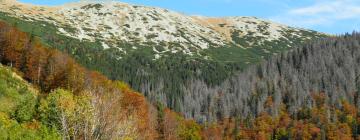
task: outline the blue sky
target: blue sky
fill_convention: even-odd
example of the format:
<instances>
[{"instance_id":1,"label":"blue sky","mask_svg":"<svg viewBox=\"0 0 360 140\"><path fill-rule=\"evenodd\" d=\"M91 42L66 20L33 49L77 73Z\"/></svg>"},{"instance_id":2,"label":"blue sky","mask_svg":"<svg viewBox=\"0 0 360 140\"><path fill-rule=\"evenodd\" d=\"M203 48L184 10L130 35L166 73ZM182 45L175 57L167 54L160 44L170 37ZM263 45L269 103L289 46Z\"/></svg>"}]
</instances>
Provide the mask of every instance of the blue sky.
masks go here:
<instances>
[{"instance_id":1,"label":"blue sky","mask_svg":"<svg viewBox=\"0 0 360 140\"><path fill-rule=\"evenodd\" d=\"M229 16L254 16L271 20L288 25L306 28L328 33L337 34L346 33L344 32L360 31L360 0L120 0L123 2L151 6L161 7L176 11L190 15L199 15L216 17ZM59 5L70 2L73 2L77 0L19 0L23 2L44 5Z\"/></svg>"}]
</instances>

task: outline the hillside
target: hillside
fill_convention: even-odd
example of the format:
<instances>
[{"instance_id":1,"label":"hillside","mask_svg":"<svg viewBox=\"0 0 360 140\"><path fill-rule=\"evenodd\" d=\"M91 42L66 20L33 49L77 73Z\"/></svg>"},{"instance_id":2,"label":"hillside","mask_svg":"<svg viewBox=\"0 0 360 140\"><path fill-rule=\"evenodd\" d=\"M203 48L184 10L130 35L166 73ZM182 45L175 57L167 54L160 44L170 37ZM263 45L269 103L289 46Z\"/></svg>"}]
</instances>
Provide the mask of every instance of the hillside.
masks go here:
<instances>
[{"instance_id":1,"label":"hillside","mask_svg":"<svg viewBox=\"0 0 360 140\"><path fill-rule=\"evenodd\" d=\"M0 139L7 139L11 140L24 139L123 139L156 139L160 138L165 139L191 139L195 137L199 139L202 130L198 124L191 120L186 120L179 115L160 105L154 106L147 102L144 96L134 91L126 84L120 81L112 81L97 72L88 70L76 63L73 59L57 50L46 47L37 39L30 36L5 23L0 22L0 63L12 68L6 68L0 65L0 98L1 102L0 111Z\"/></svg>"},{"instance_id":2,"label":"hillside","mask_svg":"<svg viewBox=\"0 0 360 140\"><path fill-rule=\"evenodd\" d=\"M342 101L346 101L357 107L359 106L359 77L360 69L359 65L360 61L360 40L359 33L353 33L352 35L348 34L342 36L319 40L311 44L288 51L283 53L257 65L252 66L248 69L229 78L224 82L218 86L212 87L206 85L204 81L198 80L194 80L183 86L184 91L187 91L182 104L184 105L182 112L186 112L187 117L202 120L215 120L220 118L237 117L251 117L256 116L264 112L274 115L279 114L282 105L286 105L286 109L290 114L295 115L302 108L312 108L316 105L316 101L312 96L319 93L323 94L324 102L330 108L328 119L333 117L331 109L343 107ZM271 102L270 106L267 104Z\"/></svg>"},{"instance_id":3,"label":"hillside","mask_svg":"<svg viewBox=\"0 0 360 140\"><path fill-rule=\"evenodd\" d=\"M237 17L215 18L196 16L188 16L167 10L116 2L102 3L90 2L72 3L62 6L49 7L24 4L11 0L1 0L0 6L0 139L75 139L138 139L193 140L250 139L263 140L310 139L351 140L360 138L359 82L360 72L360 33L346 34L338 36L330 36L313 31L291 27L252 17Z\"/></svg>"},{"instance_id":4,"label":"hillside","mask_svg":"<svg viewBox=\"0 0 360 140\"><path fill-rule=\"evenodd\" d=\"M0 62L13 68L7 68L0 65L0 131L0 139L149 139L166 139L170 140L195 139L318 139L355 139L359 137L358 92L358 78L359 48L360 37L357 33L321 40L314 44L284 53L249 69L227 80L217 90L200 85L201 81L193 81L198 83L187 87L201 87L191 93L203 94L201 96L191 95L193 100L187 97L187 108L192 109L188 115L198 115L196 111L204 98L209 105L204 105L205 111L200 112L210 115L193 116L198 119L216 117L220 120L216 123L206 123L199 125L191 120L185 120L179 115L159 104L155 108L147 103L143 96L135 92L122 82L109 80L100 74L83 68L66 55L58 51L43 46L37 38L33 38L4 23L0 23ZM216 92L217 96L211 99L211 92Z\"/></svg>"},{"instance_id":5,"label":"hillside","mask_svg":"<svg viewBox=\"0 0 360 140\"><path fill-rule=\"evenodd\" d=\"M103 3L83 2L51 7L19 3L14 0L4 0L0 5L0 20L12 25L24 32L29 33L31 37L38 37L42 43L49 47L57 49L72 56L78 63L89 69L98 71L113 80L121 80L126 82L134 89L145 95L149 101L155 104L159 103L167 107L186 114L186 117L195 117L195 112L190 115L184 110L193 110L187 106L192 104L185 104L189 95L194 95L198 93L187 89L189 84L195 81L202 81L201 86L195 88L210 87L217 87L236 73L245 69L250 65L259 63L265 59L308 42L327 36L327 35L313 31L291 27L253 17L236 17L216 18L196 16L188 16L165 9L134 5L116 2ZM214 118L212 115L205 118ZM196 120L205 120L197 117ZM215 93L210 97L216 97Z\"/></svg>"}]
</instances>

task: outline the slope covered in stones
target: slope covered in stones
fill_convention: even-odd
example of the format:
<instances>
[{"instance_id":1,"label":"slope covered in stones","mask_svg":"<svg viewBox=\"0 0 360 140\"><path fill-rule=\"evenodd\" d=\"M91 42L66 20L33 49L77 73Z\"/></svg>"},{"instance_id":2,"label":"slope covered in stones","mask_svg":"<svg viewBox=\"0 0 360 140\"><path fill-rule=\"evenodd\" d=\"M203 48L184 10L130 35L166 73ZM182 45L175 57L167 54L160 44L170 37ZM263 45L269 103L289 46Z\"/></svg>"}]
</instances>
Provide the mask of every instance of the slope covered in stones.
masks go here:
<instances>
[{"instance_id":1,"label":"slope covered in stones","mask_svg":"<svg viewBox=\"0 0 360 140\"><path fill-rule=\"evenodd\" d=\"M232 46L238 47L243 49L257 47L261 47L260 51L263 53L276 53L271 50L283 47L294 47L297 43L310 40L314 37L321 37L323 34L308 30L291 27L253 17L232 17L222 18L194 17L185 15L165 9L134 5L117 2L108 2L104 3L88 2L70 3L65 5L52 7L44 6L36 6L13 1L3 1L0 6L2 11L12 17L16 17L26 21L40 21L48 23L55 26L56 33L80 40L84 40L94 42L98 41L101 45L103 49L116 48L119 53L127 54L127 50L117 44L125 42L136 45L129 49L137 49L136 44L145 45L153 50L154 57L158 58L167 54L180 52L189 55L202 55L198 53L204 49ZM284 46L279 46L279 43L284 43ZM44 23L40 25L46 26ZM151 44L156 46L148 45Z\"/></svg>"}]
</instances>

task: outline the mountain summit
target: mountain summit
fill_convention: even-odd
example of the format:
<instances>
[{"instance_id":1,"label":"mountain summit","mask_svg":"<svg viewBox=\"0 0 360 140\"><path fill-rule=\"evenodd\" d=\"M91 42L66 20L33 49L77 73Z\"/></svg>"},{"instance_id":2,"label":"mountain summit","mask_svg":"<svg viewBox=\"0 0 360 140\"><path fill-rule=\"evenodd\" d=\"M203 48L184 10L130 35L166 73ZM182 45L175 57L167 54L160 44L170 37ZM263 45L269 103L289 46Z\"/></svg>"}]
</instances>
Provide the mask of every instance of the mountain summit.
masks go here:
<instances>
[{"instance_id":1,"label":"mountain summit","mask_svg":"<svg viewBox=\"0 0 360 140\"><path fill-rule=\"evenodd\" d=\"M284 42L288 45L282 47L294 47L293 40L305 41L310 39L314 36L319 36L324 35L308 30L295 28L265 20L260 19L253 17L237 17L215 18L196 16L189 16L174 12L166 9L134 5L118 2L83 2L71 3L59 6L38 6L20 3L13 0L4 0L0 6L0 11L9 14L9 16L20 18L27 21L43 21L54 25L57 29L57 33L74 38L93 42L97 41L101 42L103 49L114 48L118 48L119 52L126 54L127 50L117 47L117 44L124 42L143 45L146 44L153 44L162 46L161 48L155 47L152 48L157 58L162 56L167 53L175 53L179 52L190 55L199 54L199 50L229 46L238 47L245 49L260 46L262 47L261 51L265 53L274 53L271 51L273 46L268 44L279 42ZM131 48L136 50L136 47Z\"/></svg>"}]
</instances>

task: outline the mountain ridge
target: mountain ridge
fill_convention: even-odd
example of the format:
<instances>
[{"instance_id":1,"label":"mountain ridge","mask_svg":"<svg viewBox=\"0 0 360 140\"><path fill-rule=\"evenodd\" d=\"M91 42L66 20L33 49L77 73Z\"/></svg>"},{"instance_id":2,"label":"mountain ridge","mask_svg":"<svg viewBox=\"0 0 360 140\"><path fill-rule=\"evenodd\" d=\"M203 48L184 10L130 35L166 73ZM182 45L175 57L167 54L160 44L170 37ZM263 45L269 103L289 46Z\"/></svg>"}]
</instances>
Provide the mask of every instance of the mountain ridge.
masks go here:
<instances>
[{"instance_id":1,"label":"mountain ridge","mask_svg":"<svg viewBox=\"0 0 360 140\"><path fill-rule=\"evenodd\" d=\"M264 46L269 42L280 41L291 42L292 38L304 41L310 40L310 36L305 35L311 33L316 36L323 36L324 34L299 28L294 28L277 23L252 17L223 17L219 18L209 17L189 16L176 12L161 8L155 7L141 6L119 2L81 2L65 4L60 6L37 6L14 1L6 1L0 5L1 12L6 12L11 16L21 18L28 21L44 21L56 26L59 34L81 40L87 40L93 42L97 41L101 42L103 49L116 48L124 55L129 51L117 46L118 43L125 42L135 43L143 45L148 43L162 46L161 48L153 47L155 59L163 56L167 53L175 53L180 52L189 55L196 55L203 56L198 52L205 49L233 46L245 49L250 48L257 45ZM268 47L263 47L262 51L266 53L272 53ZM285 47L292 47L295 45L290 43ZM131 47L132 51L138 47ZM248 40L255 39L252 41Z\"/></svg>"}]
</instances>

